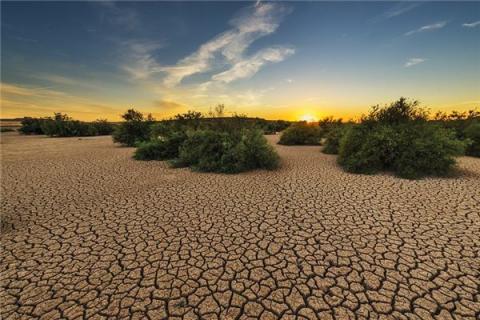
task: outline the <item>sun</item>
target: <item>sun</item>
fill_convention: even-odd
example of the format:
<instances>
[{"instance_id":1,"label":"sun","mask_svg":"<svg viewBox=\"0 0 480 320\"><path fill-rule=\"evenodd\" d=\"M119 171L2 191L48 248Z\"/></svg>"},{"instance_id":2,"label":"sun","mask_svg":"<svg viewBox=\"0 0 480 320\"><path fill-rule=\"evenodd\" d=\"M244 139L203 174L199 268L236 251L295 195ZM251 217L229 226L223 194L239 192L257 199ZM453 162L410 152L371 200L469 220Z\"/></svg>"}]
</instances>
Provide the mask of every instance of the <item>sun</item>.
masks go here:
<instances>
[{"instance_id":1,"label":"sun","mask_svg":"<svg viewBox=\"0 0 480 320\"><path fill-rule=\"evenodd\" d=\"M300 117L300 121L310 122L314 122L316 121L316 117L310 114L305 114L301 116Z\"/></svg>"}]
</instances>

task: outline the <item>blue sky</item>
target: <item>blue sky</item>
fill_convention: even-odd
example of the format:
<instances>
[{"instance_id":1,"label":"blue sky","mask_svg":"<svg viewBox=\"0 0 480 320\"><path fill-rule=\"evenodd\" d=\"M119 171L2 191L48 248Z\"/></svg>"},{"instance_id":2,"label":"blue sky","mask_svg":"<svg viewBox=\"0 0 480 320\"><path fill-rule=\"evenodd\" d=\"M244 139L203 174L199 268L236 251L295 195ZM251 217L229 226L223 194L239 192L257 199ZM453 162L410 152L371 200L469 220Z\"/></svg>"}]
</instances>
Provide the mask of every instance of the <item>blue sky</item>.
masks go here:
<instances>
[{"instance_id":1,"label":"blue sky","mask_svg":"<svg viewBox=\"0 0 480 320\"><path fill-rule=\"evenodd\" d=\"M56 111L66 112L78 118L88 120L102 117L116 120L122 111L132 106L161 118L190 109L206 111L218 103L224 103L229 111L270 118L299 119L307 114L317 118L328 115L348 117L357 116L374 104L389 102L403 95L421 100L425 106L437 110L464 110L480 106L480 2L472 2L170 2L2 2L2 117L49 115Z\"/></svg>"}]
</instances>

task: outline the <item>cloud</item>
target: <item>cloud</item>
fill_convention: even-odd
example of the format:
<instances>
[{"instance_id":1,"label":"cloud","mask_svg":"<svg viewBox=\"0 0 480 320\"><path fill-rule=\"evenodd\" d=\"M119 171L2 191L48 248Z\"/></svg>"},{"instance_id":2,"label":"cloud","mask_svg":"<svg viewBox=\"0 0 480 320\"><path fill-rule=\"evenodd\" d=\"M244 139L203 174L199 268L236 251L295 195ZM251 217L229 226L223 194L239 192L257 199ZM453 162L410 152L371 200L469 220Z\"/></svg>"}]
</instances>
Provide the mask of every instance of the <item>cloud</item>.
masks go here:
<instances>
[{"instance_id":1,"label":"cloud","mask_svg":"<svg viewBox=\"0 0 480 320\"><path fill-rule=\"evenodd\" d=\"M220 73L216 74L212 77L212 80L227 83L231 82L235 80L250 77L257 73L260 68L264 65L268 63L272 63L279 62L283 60L287 57L295 53L295 50L292 48L288 48L280 47L278 48L269 48L261 50L252 56L239 61L234 64L230 69Z\"/></svg>"},{"instance_id":2,"label":"cloud","mask_svg":"<svg viewBox=\"0 0 480 320\"><path fill-rule=\"evenodd\" d=\"M147 50L135 55L136 61L131 65L122 67L136 78L146 78L155 73L165 73L163 84L167 87L172 88L179 84L184 79L195 74L211 72L226 67L231 69L215 75L216 79L226 82L252 75L257 72L266 62L276 62L293 53L293 49L279 47L263 49L249 57L245 57L245 53L253 42L276 31L282 19L290 10L282 4L274 3L258 3L241 10L230 22L231 28L219 34L210 40L204 43L193 53L178 61L175 65L167 66L161 66L154 58L151 53L153 49ZM240 65L250 68L247 72L241 72ZM208 86L207 82L204 86Z\"/></svg>"},{"instance_id":3,"label":"cloud","mask_svg":"<svg viewBox=\"0 0 480 320\"><path fill-rule=\"evenodd\" d=\"M50 83L59 85L64 86L70 86L81 87L96 88L96 86L89 81L88 80L71 78L72 77L66 77L62 75L52 74L35 74L37 75L32 75L31 78L36 79L38 79L42 81L46 81Z\"/></svg>"},{"instance_id":4,"label":"cloud","mask_svg":"<svg viewBox=\"0 0 480 320\"><path fill-rule=\"evenodd\" d=\"M122 46L126 47L126 51L130 54L129 61L133 61L127 65L123 65L123 69L127 72L135 79L146 79L152 74L161 70L161 66L157 63L154 57L154 52L164 46L158 42L131 40L133 41L128 41L122 42Z\"/></svg>"},{"instance_id":5,"label":"cloud","mask_svg":"<svg viewBox=\"0 0 480 320\"><path fill-rule=\"evenodd\" d=\"M178 109L186 107L184 105L176 102L164 100L154 100L153 103L154 107L169 110L174 109Z\"/></svg>"},{"instance_id":6,"label":"cloud","mask_svg":"<svg viewBox=\"0 0 480 320\"><path fill-rule=\"evenodd\" d=\"M120 26L128 30L132 30L137 28L140 24L140 20L138 15L136 11L132 9L125 6L125 4L117 5L117 3L113 1L99 1L95 4L104 8L107 14L102 13L101 18L105 21L113 25Z\"/></svg>"},{"instance_id":7,"label":"cloud","mask_svg":"<svg viewBox=\"0 0 480 320\"><path fill-rule=\"evenodd\" d=\"M382 16L385 19L389 19L394 17L399 16L412 10L422 4L420 3L397 3L388 10L383 13Z\"/></svg>"},{"instance_id":8,"label":"cloud","mask_svg":"<svg viewBox=\"0 0 480 320\"><path fill-rule=\"evenodd\" d=\"M466 23L462 24L463 27L472 28L479 26L480 26L480 21L474 21L476 22Z\"/></svg>"},{"instance_id":9,"label":"cloud","mask_svg":"<svg viewBox=\"0 0 480 320\"><path fill-rule=\"evenodd\" d=\"M1 95L2 115L6 117L41 116L47 116L53 114L53 112L65 112L74 117L93 120L99 117L99 115L108 115L113 119L118 118L118 110L112 106L104 104L85 98L68 94L64 92L49 89L49 88L29 86L2 82L0 85Z\"/></svg>"},{"instance_id":10,"label":"cloud","mask_svg":"<svg viewBox=\"0 0 480 320\"><path fill-rule=\"evenodd\" d=\"M228 64L235 66L244 61L243 55L247 48L256 40L267 35L271 34L276 31L283 16L288 13L288 9L282 5L271 3L266 4L258 3L254 6L251 6L243 10L234 18L229 22L233 28L226 31L200 46L197 51L178 62L175 66L163 68L167 75L164 81L165 85L171 87L177 85L185 78L194 74L209 71L213 66L216 54L218 53L225 59Z\"/></svg>"},{"instance_id":11,"label":"cloud","mask_svg":"<svg viewBox=\"0 0 480 320\"><path fill-rule=\"evenodd\" d=\"M404 34L407 36L417 33L425 32L440 29L446 26L447 22L445 21L441 21L443 22L438 22L434 24L428 25L423 26L417 29L410 31Z\"/></svg>"},{"instance_id":12,"label":"cloud","mask_svg":"<svg viewBox=\"0 0 480 320\"><path fill-rule=\"evenodd\" d=\"M411 58L407 60L407 61L404 65L405 68L411 67L418 64L422 63L426 61L426 59L420 58Z\"/></svg>"},{"instance_id":13,"label":"cloud","mask_svg":"<svg viewBox=\"0 0 480 320\"><path fill-rule=\"evenodd\" d=\"M33 87L21 86L13 84L2 82L0 85L0 90L2 95L24 96L25 97L63 97L68 96L64 93L59 91L52 90L48 88L38 87Z\"/></svg>"}]
</instances>

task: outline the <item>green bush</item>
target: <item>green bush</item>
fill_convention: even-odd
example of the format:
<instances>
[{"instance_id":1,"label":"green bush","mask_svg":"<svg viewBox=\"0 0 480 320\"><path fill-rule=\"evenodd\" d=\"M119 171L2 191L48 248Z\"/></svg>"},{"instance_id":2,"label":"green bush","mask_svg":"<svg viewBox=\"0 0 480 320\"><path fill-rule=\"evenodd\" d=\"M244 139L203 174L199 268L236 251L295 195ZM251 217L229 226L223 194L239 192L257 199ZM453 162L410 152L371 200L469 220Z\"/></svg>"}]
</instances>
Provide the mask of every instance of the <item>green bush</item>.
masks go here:
<instances>
[{"instance_id":1,"label":"green bush","mask_svg":"<svg viewBox=\"0 0 480 320\"><path fill-rule=\"evenodd\" d=\"M214 130L199 130L190 132L188 138L181 146L179 150L179 158L172 162L175 167L184 166L188 166L195 170L206 172L235 173L256 169L266 169L271 170L277 168L279 164L279 158L272 146L269 145L260 130L244 130L239 133L212 131Z\"/></svg>"},{"instance_id":2,"label":"green bush","mask_svg":"<svg viewBox=\"0 0 480 320\"><path fill-rule=\"evenodd\" d=\"M13 128L5 127L0 127L0 132L4 133L5 132L12 132L17 131Z\"/></svg>"},{"instance_id":3,"label":"green bush","mask_svg":"<svg viewBox=\"0 0 480 320\"><path fill-rule=\"evenodd\" d=\"M393 169L396 174L401 177L410 179L414 179L429 175L442 176L448 174L456 164L455 157L464 154L468 143L460 140L455 137L455 132L430 123L427 123L415 126L409 126L400 131L401 137L396 156L393 163Z\"/></svg>"},{"instance_id":4,"label":"green bush","mask_svg":"<svg viewBox=\"0 0 480 320\"><path fill-rule=\"evenodd\" d=\"M284 130L282 134L278 143L284 145L319 145L321 138L320 130L318 126L309 125L305 124L297 124L291 126Z\"/></svg>"},{"instance_id":5,"label":"green bush","mask_svg":"<svg viewBox=\"0 0 480 320\"><path fill-rule=\"evenodd\" d=\"M97 119L97 120L91 123L89 123L91 132L96 134L91 134L94 135L110 135L113 133L114 129L114 125L110 123L105 119Z\"/></svg>"},{"instance_id":6,"label":"green bush","mask_svg":"<svg viewBox=\"0 0 480 320\"><path fill-rule=\"evenodd\" d=\"M179 149L182 144L186 140L187 136L182 132L175 132L170 135L166 137L156 138L149 141L141 142L136 150L133 157L137 160L168 160L173 159L178 157L179 153Z\"/></svg>"},{"instance_id":7,"label":"green bush","mask_svg":"<svg viewBox=\"0 0 480 320\"><path fill-rule=\"evenodd\" d=\"M466 154L472 156L476 157L480 157L480 119L479 121L475 121L471 123L468 127L465 128L464 132L464 136L468 139L470 143L468 147L467 146Z\"/></svg>"},{"instance_id":8,"label":"green bush","mask_svg":"<svg viewBox=\"0 0 480 320\"><path fill-rule=\"evenodd\" d=\"M320 132L321 137L326 137L329 133L329 132L338 128L342 126L343 125L343 121L341 118L337 119L331 116L319 120L318 124Z\"/></svg>"},{"instance_id":9,"label":"green bush","mask_svg":"<svg viewBox=\"0 0 480 320\"><path fill-rule=\"evenodd\" d=\"M338 162L345 170L349 172L369 174L377 172L388 168L391 163L392 159L395 155L396 140L395 133L390 127L385 125L374 128L370 128L364 125L357 125L348 129L346 133L340 142Z\"/></svg>"},{"instance_id":10,"label":"green bush","mask_svg":"<svg viewBox=\"0 0 480 320\"><path fill-rule=\"evenodd\" d=\"M96 131L92 129L88 123L76 120L72 120L68 115L60 113L55 113L54 118L49 118L41 120L41 128L44 133L49 136L64 137L83 136L87 136L96 135Z\"/></svg>"},{"instance_id":11,"label":"green bush","mask_svg":"<svg viewBox=\"0 0 480 320\"><path fill-rule=\"evenodd\" d=\"M339 151L340 141L343 136L348 129L347 125L342 125L340 126L336 126L330 129L329 130L325 135L324 147L322 150L323 153L328 154L338 154Z\"/></svg>"},{"instance_id":12,"label":"green bush","mask_svg":"<svg viewBox=\"0 0 480 320\"><path fill-rule=\"evenodd\" d=\"M42 129L42 122L46 119L28 117L24 117L21 121L21 127L19 131L24 134L44 134L43 130Z\"/></svg>"},{"instance_id":13,"label":"green bush","mask_svg":"<svg viewBox=\"0 0 480 320\"><path fill-rule=\"evenodd\" d=\"M468 143L457 139L454 131L427 121L428 114L417 107L418 102L409 102L402 98L384 109L374 108L368 116L362 118L361 124L350 126L340 140L338 162L348 172L371 174L384 170L392 171L397 175L404 178L413 179L429 175L445 175L455 166L455 157L464 153Z\"/></svg>"},{"instance_id":14,"label":"green bush","mask_svg":"<svg viewBox=\"0 0 480 320\"><path fill-rule=\"evenodd\" d=\"M134 146L139 143L149 140L151 135L151 129L154 119L149 115L145 118L143 114L133 109L129 109L122 117L125 121L116 127L114 131L112 136L114 142L119 143L125 146Z\"/></svg>"}]
</instances>

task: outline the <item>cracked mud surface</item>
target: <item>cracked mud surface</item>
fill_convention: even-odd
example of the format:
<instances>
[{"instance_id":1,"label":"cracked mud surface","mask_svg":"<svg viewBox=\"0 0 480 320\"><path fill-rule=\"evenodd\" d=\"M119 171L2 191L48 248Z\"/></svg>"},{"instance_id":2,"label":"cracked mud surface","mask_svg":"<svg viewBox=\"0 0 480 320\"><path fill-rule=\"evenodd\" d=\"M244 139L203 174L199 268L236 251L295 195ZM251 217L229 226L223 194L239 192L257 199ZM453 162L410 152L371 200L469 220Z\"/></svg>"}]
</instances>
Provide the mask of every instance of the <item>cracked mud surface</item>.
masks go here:
<instances>
[{"instance_id":1,"label":"cracked mud surface","mask_svg":"<svg viewBox=\"0 0 480 320\"><path fill-rule=\"evenodd\" d=\"M480 313L480 159L466 157L459 159L460 175L456 178L409 181L387 175L365 176L344 173L335 163L335 156L321 154L318 147L276 147L282 158L282 168L276 172L260 171L237 175L195 174L186 169L170 169L163 162L141 162L131 159L132 149L113 146L110 137L68 139L3 135L2 140L2 231L0 311L2 319L122 319L176 319L294 319L479 319Z\"/></svg>"}]
</instances>

